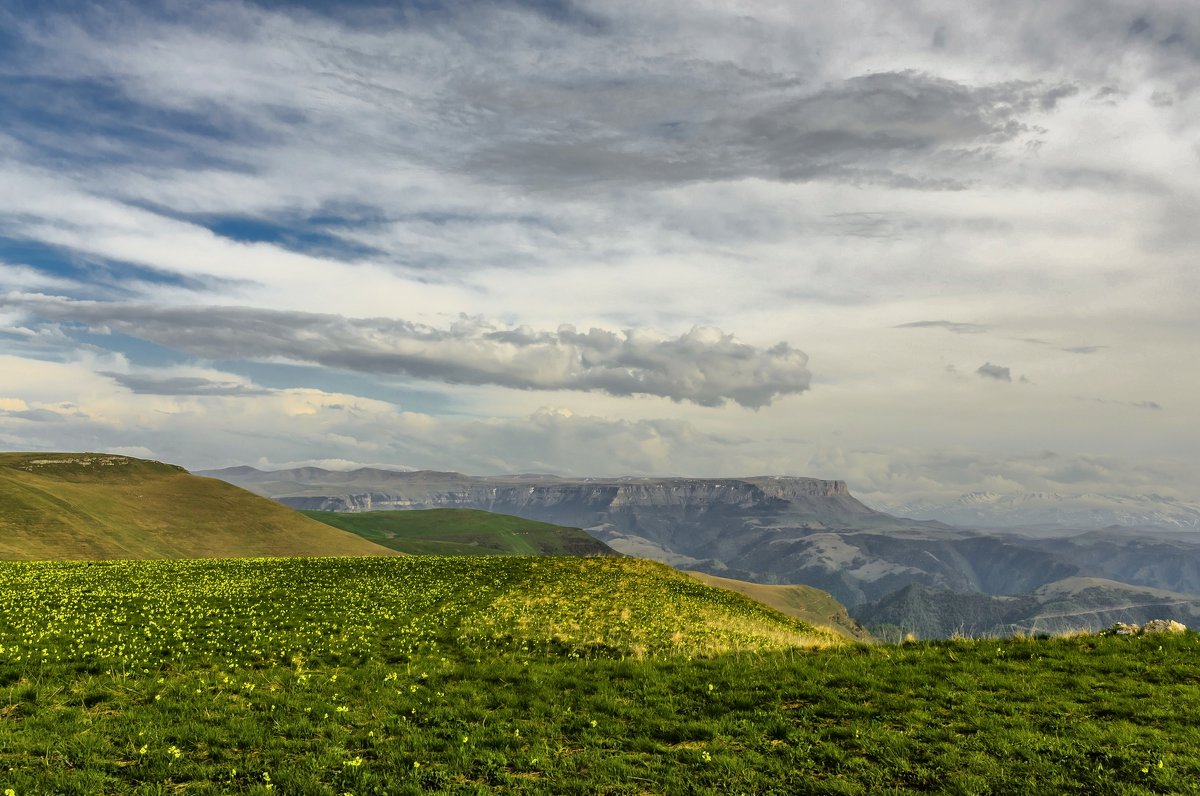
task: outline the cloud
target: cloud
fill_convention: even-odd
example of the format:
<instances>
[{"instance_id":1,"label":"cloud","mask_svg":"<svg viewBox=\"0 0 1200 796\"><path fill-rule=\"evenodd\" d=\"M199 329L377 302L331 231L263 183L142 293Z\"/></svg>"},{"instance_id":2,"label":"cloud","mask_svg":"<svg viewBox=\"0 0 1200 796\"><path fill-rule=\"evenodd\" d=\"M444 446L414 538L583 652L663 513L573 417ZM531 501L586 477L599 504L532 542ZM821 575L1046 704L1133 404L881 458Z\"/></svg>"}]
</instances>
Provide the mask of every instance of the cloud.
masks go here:
<instances>
[{"instance_id":1,"label":"cloud","mask_svg":"<svg viewBox=\"0 0 1200 796\"><path fill-rule=\"evenodd\" d=\"M54 16L23 28L24 59L37 64L8 96L20 108L35 104L42 82L68 92L69 100L15 120L21 139L42 135L43 157L117 160L153 179L179 160L199 160L202 167L230 172L297 168L311 173L329 166L328 152L337 152L351 181L384 163L400 161L515 188L569 190L585 185L624 188L757 178L794 182L814 180L918 189L959 189L969 184L969 166L981 164L1077 88L1068 82L955 80L910 67L823 75L817 55L772 42L783 57L778 66L752 66L687 46L663 50L655 36L690 27L704 40L717 28L740 48L764 47L764 19L682 7L641 14L628 7L609 25L569 25L530 6L472 4L470 13L383 19L369 28L284 9L263 11L235 3L215 3L169 16L143 12L132 25L119 13L74 19ZM55 124L66 109L93 117L95 133L84 142L73 141ZM786 20L787 26L838 26L838 14L825 19L805 14ZM312 191L329 190L311 179Z\"/></svg>"},{"instance_id":2,"label":"cloud","mask_svg":"<svg viewBox=\"0 0 1200 796\"><path fill-rule=\"evenodd\" d=\"M33 409L19 410L10 410L0 409L0 416L40 423L62 421L63 415L51 410L40 408Z\"/></svg>"},{"instance_id":3,"label":"cloud","mask_svg":"<svg viewBox=\"0 0 1200 796\"><path fill-rule=\"evenodd\" d=\"M209 462L336 458L464 469L533 468L615 473L633 467L803 473L813 445L1043 445L1154 462L1197 447L1197 375L1177 365L1194 358L1200 90L1200 23L1189 0L1130 5L1116 0L807 3L557 2L349 4L218 1L212 3L0 4L0 295L7 289L113 302L77 319L0 309L0 353L83 365L59 379L14 392L14 370L0 365L0 390L64 421L3 417L0 445L141 446L176 461L204 449ZM1039 383L1017 402L970 366L981 357L1019 363ZM1153 385L1165 412L1070 401L1074 394L1131 398L1129 384ZM821 363L803 413L781 398L809 387L802 353L769 354L778 339L796 343ZM654 412L692 420L697 441L651 421ZM546 402L570 404L572 418L533 415ZM938 334L878 334L894 324ZM927 379L954 361L958 379ZM442 382L422 396L409 379ZM1008 336L1049 340L1036 350ZM626 398L658 394L686 404ZM58 406L69 395L87 414Z\"/></svg>"},{"instance_id":4,"label":"cloud","mask_svg":"<svg viewBox=\"0 0 1200 796\"><path fill-rule=\"evenodd\" d=\"M10 358L3 360L15 389L31 397L0 399L0 446L25 450L137 450L135 454L198 469L249 463L267 465L308 460L313 450L325 454L321 459L392 466L456 470L469 473L553 472L572 475L715 473L729 467L752 469L749 459L738 458L743 441L705 432L688 422L669 418L612 419L550 406L512 417L438 416L405 410L394 403L315 389L248 390L240 394L172 395L135 393L77 363L28 362ZM43 404L31 399L48 385L75 385L76 395L59 386L55 392L78 398L78 404Z\"/></svg>"},{"instance_id":5,"label":"cloud","mask_svg":"<svg viewBox=\"0 0 1200 796\"><path fill-rule=\"evenodd\" d=\"M980 334L988 331L988 327L983 325L971 323L954 322L943 320L928 320L912 322L898 325L894 328L941 328L957 334Z\"/></svg>"},{"instance_id":6,"label":"cloud","mask_svg":"<svg viewBox=\"0 0 1200 796\"><path fill-rule=\"evenodd\" d=\"M1115 400L1100 398L1091 398L1092 402L1103 404L1125 406L1133 408L1154 411L1162 411L1163 407L1159 402L1151 400L1129 401ZM1077 400L1088 400L1081 397Z\"/></svg>"},{"instance_id":7,"label":"cloud","mask_svg":"<svg viewBox=\"0 0 1200 796\"><path fill-rule=\"evenodd\" d=\"M751 409L767 406L780 397L809 390L810 380L806 354L784 342L765 349L747 345L716 328L698 326L674 338L642 328L616 332L595 328L582 332L566 324L552 332L525 327L501 327L480 318L465 317L444 329L393 318L354 319L333 315L234 307L159 307L140 304L86 301L21 294L0 296L0 306L19 308L33 318L85 325L94 332L116 331L179 351L212 360L279 359L377 375L403 375L455 384L493 385L522 390L593 390L617 396L650 395L716 407L731 401ZM136 391L176 394L239 389L185 379L155 380L120 375L118 379Z\"/></svg>"},{"instance_id":8,"label":"cloud","mask_svg":"<svg viewBox=\"0 0 1200 796\"><path fill-rule=\"evenodd\" d=\"M982 377L1007 382L1012 382L1010 368L992 364L988 362L979 367L975 372Z\"/></svg>"},{"instance_id":9,"label":"cloud","mask_svg":"<svg viewBox=\"0 0 1200 796\"><path fill-rule=\"evenodd\" d=\"M936 165L940 158L974 159L1025 131L1021 116L1036 107L1051 108L1054 100L1074 90L1023 82L973 86L910 70L857 76L812 89L797 81L770 82L766 77L712 65L687 78L679 74L671 87L635 79L623 83L540 81L487 96L484 107L521 133L515 137L500 129L487 148L470 156L467 166L494 178L544 188L603 182L663 184L756 177L786 181L824 180L923 189L962 188L961 180L941 174ZM712 101L712 85L720 85L726 99L717 106Z\"/></svg>"},{"instance_id":10,"label":"cloud","mask_svg":"<svg viewBox=\"0 0 1200 796\"><path fill-rule=\"evenodd\" d=\"M1036 345L1052 347L1063 352L1081 355L1088 355L1100 352L1109 348L1109 346L1103 345L1091 345L1061 346L1046 340L1038 338L1027 337L1018 339L1023 342Z\"/></svg>"},{"instance_id":11,"label":"cloud","mask_svg":"<svg viewBox=\"0 0 1200 796\"><path fill-rule=\"evenodd\" d=\"M632 421L580 415L561 408L545 407L524 418L471 422L458 426L447 424L446 431L478 462L477 467L492 472L549 472L581 475L658 474L694 471L694 462L724 455L735 455L736 447L730 440L703 433L690 423L666 419L651 419Z\"/></svg>"},{"instance_id":12,"label":"cloud","mask_svg":"<svg viewBox=\"0 0 1200 796\"><path fill-rule=\"evenodd\" d=\"M836 474L850 483L852 491L871 506L891 511L913 500L948 501L966 493L983 491L1007 494L1038 492L1069 494L1144 494L1155 491L1195 499L1191 486L1198 471L1194 463L1185 459L1165 459L1146 464L1120 456L1066 453L1046 449L1001 454L994 451L966 448L933 448L923 450L904 448L849 449L830 447L817 453L810 464L811 471Z\"/></svg>"},{"instance_id":13,"label":"cloud","mask_svg":"<svg viewBox=\"0 0 1200 796\"><path fill-rule=\"evenodd\" d=\"M161 376L146 374L133 374L108 371L99 371L100 375L107 376L136 394L155 395L228 396L268 394L269 390L233 381L219 381L197 376Z\"/></svg>"},{"instance_id":14,"label":"cloud","mask_svg":"<svg viewBox=\"0 0 1200 796\"><path fill-rule=\"evenodd\" d=\"M24 289L52 289L77 288L81 285L70 280L54 276L24 265L14 265L0 261L0 286Z\"/></svg>"}]
</instances>

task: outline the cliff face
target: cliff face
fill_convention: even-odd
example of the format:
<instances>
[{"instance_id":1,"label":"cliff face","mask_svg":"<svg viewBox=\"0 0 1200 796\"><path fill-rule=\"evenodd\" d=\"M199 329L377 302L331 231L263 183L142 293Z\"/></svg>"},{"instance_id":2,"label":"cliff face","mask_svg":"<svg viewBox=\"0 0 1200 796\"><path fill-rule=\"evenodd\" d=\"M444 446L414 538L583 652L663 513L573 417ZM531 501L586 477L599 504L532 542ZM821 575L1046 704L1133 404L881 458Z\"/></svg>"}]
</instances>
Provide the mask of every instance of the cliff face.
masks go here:
<instances>
[{"instance_id":1,"label":"cliff face","mask_svg":"<svg viewBox=\"0 0 1200 796\"><path fill-rule=\"evenodd\" d=\"M844 482L804 478L692 479L537 480L514 483L510 479L458 477L433 480L412 473L410 478L398 479L385 491L344 492L336 488L324 495L272 495L293 508L338 511L360 511L446 507L465 507L519 514L571 514L580 523L634 511L667 509L689 513L734 509L754 511L786 511L796 501L810 508L823 502L838 513L865 514L874 513L851 496ZM311 484L311 471L294 471L291 475ZM330 487L345 486L332 481Z\"/></svg>"}]
</instances>

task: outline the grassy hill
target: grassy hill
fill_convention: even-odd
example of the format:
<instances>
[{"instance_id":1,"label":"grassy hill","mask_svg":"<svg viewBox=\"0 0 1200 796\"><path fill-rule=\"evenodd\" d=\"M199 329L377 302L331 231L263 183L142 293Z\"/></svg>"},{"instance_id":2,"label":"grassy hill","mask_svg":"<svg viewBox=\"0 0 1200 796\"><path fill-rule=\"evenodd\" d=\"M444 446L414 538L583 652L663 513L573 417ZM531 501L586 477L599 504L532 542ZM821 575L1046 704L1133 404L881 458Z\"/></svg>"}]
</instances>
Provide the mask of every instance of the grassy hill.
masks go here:
<instances>
[{"instance_id":1,"label":"grassy hill","mask_svg":"<svg viewBox=\"0 0 1200 796\"><path fill-rule=\"evenodd\" d=\"M1200 638L1195 634L1137 638L1012 639L868 646L843 642L728 591L713 589L659 564L623 558L412 557L391 558L88 562L0 562L0 792L31 793L465 794L789 793L1193 793L1200 770Z\"/></svg>"},{"instance_id":2,"label":"grassy hill","mask_svg":"<svg viewBox=\"0 0 1200 796\"><path fill-rule=\"evenodd\" d=\"M816 626L827 627L853 640L867 642L872 640L871 635L850 616L845 606L835 600L826 592L806 585L766 585L720 577L705 573L689 571L689 575L708 585L737 592L783 613Z\"/></svg>"},{"instance_id":3,"label":"grassy hill","mask_svg":"<svg viewBox=\"0 0 1200 796\"><path fill-rule=\"evenodd\" d=\"M404 511L342 512L310 511L300 512L311 518L355 534L383 546L409 554L434 555L531 555L612 556L616 552L580 529L549 524L503 514L471 509L431 509Z\"/></svg>"},{"instance_id":4,"label":"grassy hill","mask_svg":"<svg viewBox=\"0 0 1200 796\"><path fill-rule=\"evenodd\" d=\"M358 536L325 525L223 481L194 476L176 466L128 457L93 453L0 453L0 559L118 559L285 556L386 555L393 552Z\"/></svg>"}]
</instances>

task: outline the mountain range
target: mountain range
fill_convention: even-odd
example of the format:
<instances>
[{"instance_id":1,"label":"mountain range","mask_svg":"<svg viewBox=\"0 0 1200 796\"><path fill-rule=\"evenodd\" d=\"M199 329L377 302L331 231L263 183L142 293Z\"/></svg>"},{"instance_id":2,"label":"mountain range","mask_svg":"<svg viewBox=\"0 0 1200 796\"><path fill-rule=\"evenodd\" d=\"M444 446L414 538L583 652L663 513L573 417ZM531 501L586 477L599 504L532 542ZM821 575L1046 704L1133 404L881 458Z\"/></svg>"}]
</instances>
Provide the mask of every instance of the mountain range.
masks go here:
<instances>
[{"instance_id":1,"label":"mountain range","mask_svg":"<svg viewBox=\"0 0 1200 796\"><path fill-rule=\"evenodd\" d=\"M451 507L477 508L583 528L617 551L664 561L674 566L764 584L806 584L824 590L849 607L885 601L911 585L949 594L1022 595L1069 578L1100 578L1139 587L1200 595L1200 535L1179 526L1152 529L1106 528L1078 532L1022 533L959 527L936 521L905 518L874 510L855 498L842 481L766 476L720 479L656 478L565 478L547 475L476 477L446 472L367 469L345 472L308 468L269 472L244 467L208 472L296 508L341 511Z\"/></svg>"}]
</instances>

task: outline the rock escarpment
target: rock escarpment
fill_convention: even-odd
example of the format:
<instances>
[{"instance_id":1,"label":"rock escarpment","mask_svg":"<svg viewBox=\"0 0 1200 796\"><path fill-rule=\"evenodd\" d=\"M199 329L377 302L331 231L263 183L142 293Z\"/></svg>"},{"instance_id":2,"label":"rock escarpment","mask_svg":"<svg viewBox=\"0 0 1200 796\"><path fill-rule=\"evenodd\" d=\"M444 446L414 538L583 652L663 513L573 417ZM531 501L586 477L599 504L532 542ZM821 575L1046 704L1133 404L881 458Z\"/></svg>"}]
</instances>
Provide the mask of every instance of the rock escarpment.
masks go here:
<instances>
[{"instance_id":1,"label":"rock escarpment","mask_svg":"<svg viewBox=\"0 0 1200 796\"><path fill-rule=\"evenodd\" d=\"M866 518L883 517L852 497L844 481L791 477L759 477L727 479L650 478L568 479L549 476L512 476L478 477L430 471L400 472L366 469L344 474L312 468L266 473L248 468L206 472L213 477L224 478L297 509L347 512L460 507L486 510L588 528L607 526L626 532L656 529L659 536L682 519L693 524L711 518L725 528L734 516L768 526L778 519L796 526L818 529L841 526Z\"/></svg>"}]
</instances>

